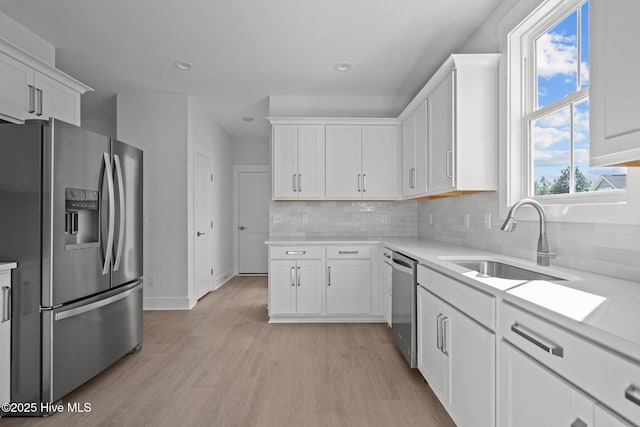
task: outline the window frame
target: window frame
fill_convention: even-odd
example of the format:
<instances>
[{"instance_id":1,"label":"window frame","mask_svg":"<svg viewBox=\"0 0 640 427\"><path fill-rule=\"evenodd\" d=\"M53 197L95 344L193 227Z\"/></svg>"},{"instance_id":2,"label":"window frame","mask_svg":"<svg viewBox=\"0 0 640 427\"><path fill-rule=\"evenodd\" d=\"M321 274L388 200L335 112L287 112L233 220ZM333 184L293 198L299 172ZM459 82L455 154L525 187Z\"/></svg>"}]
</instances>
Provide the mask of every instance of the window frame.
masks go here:
<instances>
[{"instance_id":1,"label":"window frame","mask_svg":"<svg viewBox=\"0 0 640 427\"><path fill-rule=\"evenodd\" d=\"M640 224L640 217L636 213L640 206L640 192L632 190L640 187L640 171L627 168L627 189L537 196L529 196L529 188L533 188L531 143L529 136L527 116L528 106L534 106L536 85L534 65L528 60L535 45L533 41L581 5L585 0L543 0L542 2L526 1L520 2L499 24L500 51L503 55L500 68L500 117L506 118L500 134L499 209L501 218L506 218L509 207L523 198L533 198L544 206L549 220L563 222L626 224ZM523 219L536 220L535 211L523 211ZM575 97L584 97L584 88Z\"/></svg>"}]
</instances>

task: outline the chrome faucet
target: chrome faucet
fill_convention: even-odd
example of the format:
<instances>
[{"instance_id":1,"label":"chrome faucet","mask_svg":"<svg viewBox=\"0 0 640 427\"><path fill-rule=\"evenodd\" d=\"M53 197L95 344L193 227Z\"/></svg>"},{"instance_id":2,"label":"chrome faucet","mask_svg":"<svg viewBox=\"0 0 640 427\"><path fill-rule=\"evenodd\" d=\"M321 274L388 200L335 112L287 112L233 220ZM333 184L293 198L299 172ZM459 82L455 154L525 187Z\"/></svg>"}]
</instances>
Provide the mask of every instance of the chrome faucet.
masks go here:
<instances>
[{"instance_id":1,"label":"chrome faucet","mask_svg":"<svg viewBox=\"0 0 640 427\"><path fill-rule=\"evenodd\" d=\"M516 229L517 222L515 219L515 214L520 207L524 205L531 205L537 210L540 220L540 232L537 249L537 265L544 266L549 266L549 258L555 258L556 253L550 251L546 231L546 215L542 205L536 201L531 199L522 199L511 207L508 213L507 218L501 228L502 231L512 232Z\"/></svg>"}]
</instances>

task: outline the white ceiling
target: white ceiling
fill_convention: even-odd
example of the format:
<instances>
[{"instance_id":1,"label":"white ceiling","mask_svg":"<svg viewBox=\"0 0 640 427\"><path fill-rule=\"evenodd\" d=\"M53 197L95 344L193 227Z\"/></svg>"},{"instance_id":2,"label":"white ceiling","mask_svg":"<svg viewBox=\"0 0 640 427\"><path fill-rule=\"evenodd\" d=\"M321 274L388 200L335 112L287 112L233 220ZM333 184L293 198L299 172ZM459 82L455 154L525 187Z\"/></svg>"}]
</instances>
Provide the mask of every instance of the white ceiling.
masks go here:
<instances>
[{"instance_id":1,"label":"white ceiling","mask_svg":"<svg viewBox=\"0 0 640 427\"><path fill-rule=\"evenodd\" d=\"M219 123L236 139L262 139L267 137L268 127L263 117L268 114L267 98L269 94L413 96L445 58L459 48L500 0L1 0L0 10L56 46L57 67L98 90L113 93L132 91L155 91L187 93L198 97ZM353 70L347 73L336 72L332 66L339 61L352 62ZM176 59L191 62L194 66L190 72L179 71L172 65ZM257 119L248 125L240 119L249 114Z\"/></svg>"}]
</instances>

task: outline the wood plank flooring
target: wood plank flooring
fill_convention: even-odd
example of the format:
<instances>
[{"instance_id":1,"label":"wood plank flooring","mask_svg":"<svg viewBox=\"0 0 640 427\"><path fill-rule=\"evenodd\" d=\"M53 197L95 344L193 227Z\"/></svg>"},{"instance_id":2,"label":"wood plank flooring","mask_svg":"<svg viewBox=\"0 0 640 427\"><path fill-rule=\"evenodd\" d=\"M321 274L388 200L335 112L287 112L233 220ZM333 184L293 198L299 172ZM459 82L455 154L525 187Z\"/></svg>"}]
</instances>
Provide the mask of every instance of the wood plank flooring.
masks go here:
<instances>
[{"instance_id":1,"label":"wood plank flooring","mask_svg":"<svg viewBox=\"0 0 640 427\"><path fill-rule=\"evenodd\" d=\"M91 413L59 413L47 418L30 419L0 418L1 427L80 426L330 426L402 426L445 427L454 425L417 370L410 369L394 346L387 325L378 324L267 324L267 282L265 277L236 277L220 289L204 297L192 311L144 312L144 346L140 353L127 356L109 369L66 397L65 402L91 403Z\"/></svg>"}]
</instances>

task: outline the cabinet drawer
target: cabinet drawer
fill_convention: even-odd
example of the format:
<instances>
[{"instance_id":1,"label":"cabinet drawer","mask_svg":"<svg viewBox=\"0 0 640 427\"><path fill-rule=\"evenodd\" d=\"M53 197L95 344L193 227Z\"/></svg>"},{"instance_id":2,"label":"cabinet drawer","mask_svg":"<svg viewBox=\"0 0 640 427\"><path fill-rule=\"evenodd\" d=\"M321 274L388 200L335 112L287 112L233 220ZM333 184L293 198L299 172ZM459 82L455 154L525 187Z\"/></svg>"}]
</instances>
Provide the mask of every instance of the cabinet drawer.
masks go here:
<instances>
[{"instance_id":1,"label":"cabinet drawer","mask_svg":"<svg viewBox=\"0 0 640 427\"><path fill-rule=\"evenodd\" d=\"M270 246L270 259L322 259L323 255L323 246Z\"/></svg>"},{"instance_id":2,"label":"cabinet drawer","mask_svg":"<svg viewBox=\"0 0 640 427\"><path fill-rule=\"evenodd\" d=\"M369 259L371 252L371 246L327 246L327 258L336 259Z\"/></svg>"},{"instance_id":3,"label":"cabinet drawer","mask_svg":"<svg viewBox=\"0 0 640 427\"><path fill-rule=\"evenodd\" d=\"M474 289L469 286L421 265L418 265L418 284L429 290L448 303L478 322L492 330L495 330L495 298L478 290Z\"/></svg>"},{"instance_id":4,"label":"cabinet drawer","mask_svg":"<svg viewBox=\"0 0 640 427\"><path fill-rule=\"evenodd\" d=\"M499 329L503 338L530 355L549 368L565 378L629 420L640 420L640 402L634 404L633 400L640 400L640 365L612 353L554 324L521 309L507 302L502 302L499 307L500 313Z\"/></svg>"}]
</instances>

